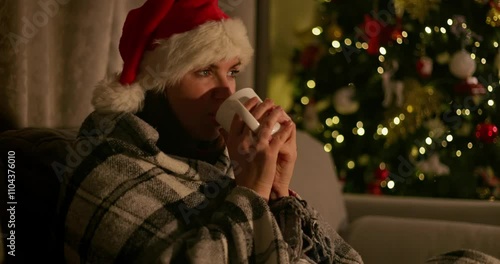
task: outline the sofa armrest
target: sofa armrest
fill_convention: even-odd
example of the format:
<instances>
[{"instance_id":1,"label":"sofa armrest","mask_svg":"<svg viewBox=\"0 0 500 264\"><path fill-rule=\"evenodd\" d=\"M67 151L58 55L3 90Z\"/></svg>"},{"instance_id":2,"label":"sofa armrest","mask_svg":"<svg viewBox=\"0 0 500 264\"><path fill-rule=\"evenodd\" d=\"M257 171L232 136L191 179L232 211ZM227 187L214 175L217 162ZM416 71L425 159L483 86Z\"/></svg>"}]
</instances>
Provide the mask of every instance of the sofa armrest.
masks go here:
<instances>
[{"instance_id":1,"label":"sofa armrest","mask_svg":"<svg viewBox=\"0 0 500 264\"><path fill-rule=\"evenodd\" d=\"M350 222L353 222L362 217L368 215L390 216L399 217L455 221L493 225L500 226L500 202L496 202L477 200L431 198L402 197L349 194L344 194L344 197Z\"/></svg>"},{"instance_id":2,"label":"sofa armrest","mask_svg":"<svg viewBox=\"0 0 500 264\"><path fill-rule=\"evenodd\" d=\"M365 263L382 263L386 264L395 263L403 263L408 264L417 263L421 264L431 257L455 250L467 248L477 250L500 259L500 252L497 247L500 239L500 227L496 226L436 220L415 219L378 216L364 216L356 220L351 224L349 233L346 239L348 243L360 253Z\"/></svg>"}]
</instances>

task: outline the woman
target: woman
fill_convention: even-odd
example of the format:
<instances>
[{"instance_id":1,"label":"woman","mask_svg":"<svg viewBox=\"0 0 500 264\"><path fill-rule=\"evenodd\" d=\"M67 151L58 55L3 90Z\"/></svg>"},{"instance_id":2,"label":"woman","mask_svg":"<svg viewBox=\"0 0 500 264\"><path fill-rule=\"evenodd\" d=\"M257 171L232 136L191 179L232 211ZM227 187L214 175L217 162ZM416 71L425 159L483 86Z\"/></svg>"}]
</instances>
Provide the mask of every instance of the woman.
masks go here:
<instances>
[{"instance_id":1,"label":"woman","mask_svg":"<svg viewBox=\"0 0 500 264\"><path fill-rule=\"evenodd\" d=\"M93 149L72 174L63 208L65 213L65 249L67 262L98 263L152 263L227 263L294 263L298 262L323 263L362 263L360 256L335 233L327 235L327 228L317 220L316 213L297 195L288 189L296 160L295 125L281 108L268 99L259 104L255 97L244 104L262 125L254 135L239 117L234 118L229 132L223 132L215 119L215 114L222 102L236 91L235 76L248 62L253 52L241 21L229 18L219 9L216 0L186 0L180 1L148 0L143 6L130 12L126 19L120 44L120 52L125 64L122 73L100 83L94 93L93 103L96 110L82 123L80 140L92 142ZM272 127L278 121L281 125L281 130L271 136Z\"/></svg>"}]
</instances>

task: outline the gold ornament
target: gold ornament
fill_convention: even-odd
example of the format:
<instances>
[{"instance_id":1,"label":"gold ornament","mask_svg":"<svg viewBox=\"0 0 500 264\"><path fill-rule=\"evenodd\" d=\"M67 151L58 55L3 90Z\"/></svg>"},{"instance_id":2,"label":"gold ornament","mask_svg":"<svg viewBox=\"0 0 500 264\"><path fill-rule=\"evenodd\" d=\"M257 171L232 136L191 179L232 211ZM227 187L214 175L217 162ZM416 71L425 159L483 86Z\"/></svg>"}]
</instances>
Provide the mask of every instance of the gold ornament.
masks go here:
<instances>
[{"instance_id":1,"label":"gold ornament","mask_svg":"<svg viewBox=\"0 0 500 264\"><path fill-rule=\"evenodd\" d=\"M425 19L431 10L438 10L441 0L395 0L394 5L397 15L401 17L406 10L412 19L416 19L423 23Z\"/></svg>"},{"instance_id":2,"label":"gold ornament","mask_svg":"<svg viewBox=\"0 0 500 264\"><path fill-rule=\"evenodd\" d=\"M486 20L486 24L487 24L493 27L499 27L500 25L500 1L496 0L498 1L494 1L493 5L487 15Z\"/></svg>"},{"instance_id":3,"label":"gold ornament","mask_svg":"<svg viewBox=\"0 0 500 264\"><path fill-rule=\"evenodd\" d=\"M389 130L387 136L386 146L397 142L399 139L404 138L409 134L415 133L419 128L426 124L426 121L441 112L441 105L443 98L442 94L430 86L422 87L419 81L415 79L406 79L404 82L405 89L404 94L405 101L403 107L393 107L388 109L385 113L386 120L388 120L387 126ZM402 113L404 116L404 120L398 119L400 120L398 124L394 123L395 117L400 117Z\"/></svg>"}]
</instances>

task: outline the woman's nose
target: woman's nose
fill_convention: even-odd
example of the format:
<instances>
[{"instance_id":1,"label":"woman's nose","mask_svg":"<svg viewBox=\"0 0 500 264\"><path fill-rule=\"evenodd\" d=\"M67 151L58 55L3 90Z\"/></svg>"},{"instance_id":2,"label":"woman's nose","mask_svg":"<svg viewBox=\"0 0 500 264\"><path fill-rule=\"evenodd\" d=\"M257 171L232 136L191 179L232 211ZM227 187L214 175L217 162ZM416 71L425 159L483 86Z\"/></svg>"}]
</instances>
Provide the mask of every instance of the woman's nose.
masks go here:
<instances>
[{"instance_id":1,"label":"woman's nose","mask_svg":"<svg viewBox=\"0 0 500 264\"><path fill-rule=\"evenodd\" d=\"M217 77L216 86L214 92L214 96L215 98L220 100L224 100L234 93L235 91L235 86L234 79L230 79L231 77L224 75L219 74Z\"/></svg>"},{"instance_id":2,"label":"woman's nose","mask_svg":"<svg viewBox=\"0 0 500 264\"><path fill-rule=\"evenodd\" d=\"M230 88L232 83L230 79L230 77L225 74L223 74L219 73L218 75L217 73L217 78L216 85L217 87L221 87Z\"/></svg>"},{"instance_id":3,"label":"woman's nose","mask_svg":"<svg viewBox=\"0 0 500 264\"><path fill-rule=\"evenodd\" d=\"M229 86L217 86L213 91L213 95L214 99L221 101L223 101L233 94L235 91Z\"/></svg>"}]
</instances>

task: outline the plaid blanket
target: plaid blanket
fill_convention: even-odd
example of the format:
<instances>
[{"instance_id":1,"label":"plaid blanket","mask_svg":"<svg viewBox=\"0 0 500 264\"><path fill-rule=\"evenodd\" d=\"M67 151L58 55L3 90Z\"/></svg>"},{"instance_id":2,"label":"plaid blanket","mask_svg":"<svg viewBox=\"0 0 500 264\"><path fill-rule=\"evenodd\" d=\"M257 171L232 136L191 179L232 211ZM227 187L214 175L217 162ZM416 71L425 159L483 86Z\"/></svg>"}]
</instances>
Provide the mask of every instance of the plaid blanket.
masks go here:
<instances>
[{"instance_id":1,"label":"plaid blanket","mask_svg":"<svg viewBox=\"0 0 500 264\"><path fill-rule=\"evenodd\" d=\"M106 115L93 113L83 122L75 148L72 167L61 212L65 215L65 254L68 262L95 263L296 263L362 263L361 257L336 232L330 232L326 226L318 220L317 214L299 197L287 197L267 202L250 189L235 185L233 171L226 151L214 165L200 161L167 155L157 148L158 132L134 114L112 114Z\"/></svg>"},{"instance_id":2,"label":"plaid blanket","mask_svg":"<svg viewBox=\"0 0 500 264\"><path fill-rule=\"evenodd\" d=\"M484 253L471 249L460 249L452 251L433 257L429 259L424 263L429 264L440 264L444 263L449 264L500 264L500 260L494 257Z\"/></svg>"}]
</instances>

